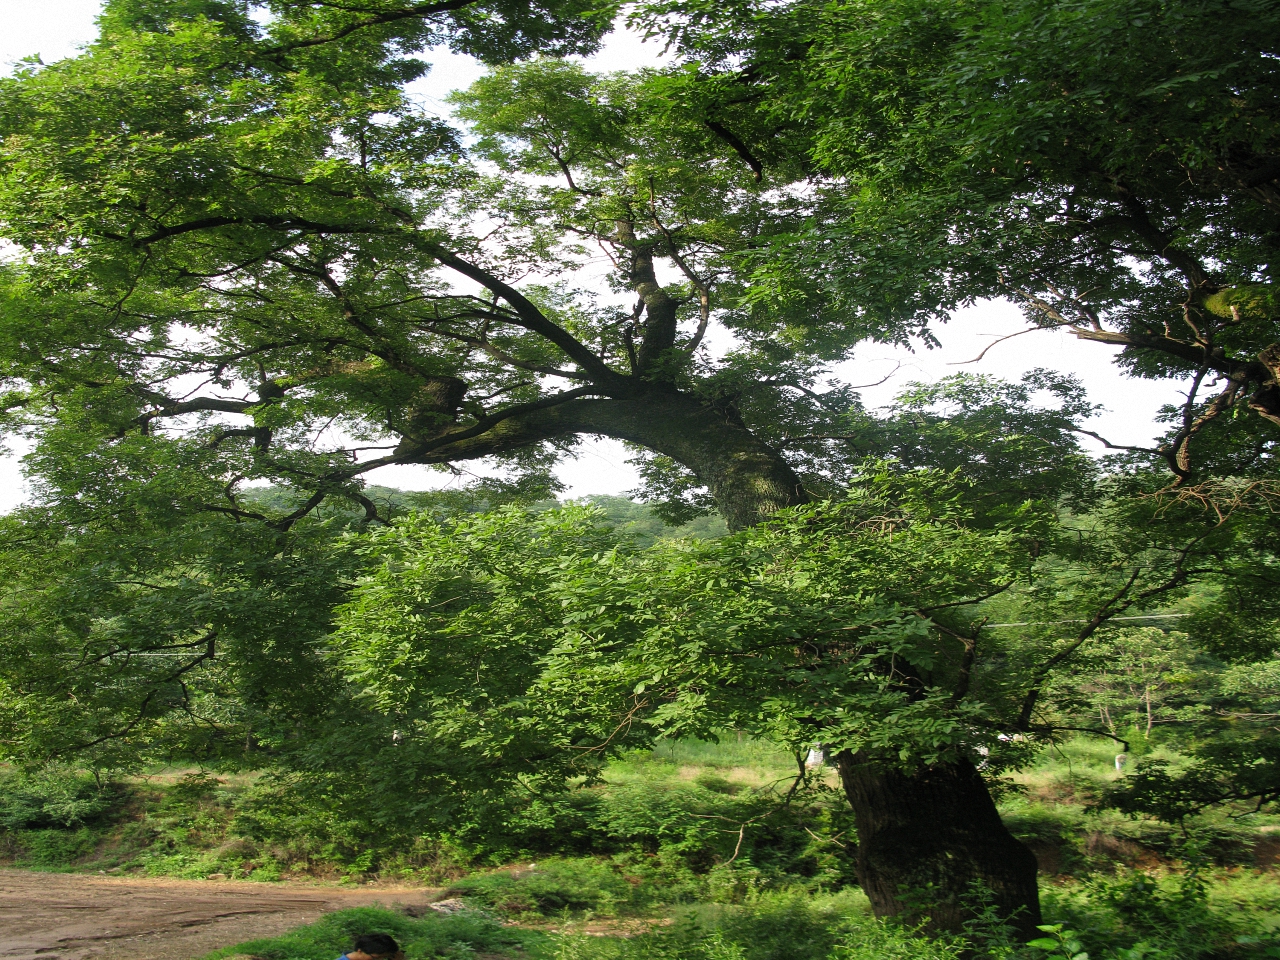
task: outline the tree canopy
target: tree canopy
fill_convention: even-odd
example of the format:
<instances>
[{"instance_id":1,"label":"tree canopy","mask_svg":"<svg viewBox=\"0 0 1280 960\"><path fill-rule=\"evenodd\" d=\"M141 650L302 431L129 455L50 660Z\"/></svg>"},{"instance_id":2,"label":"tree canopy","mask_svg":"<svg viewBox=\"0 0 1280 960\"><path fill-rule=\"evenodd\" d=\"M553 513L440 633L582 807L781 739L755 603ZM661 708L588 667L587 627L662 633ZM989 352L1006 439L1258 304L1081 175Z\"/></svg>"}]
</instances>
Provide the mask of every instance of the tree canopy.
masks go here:
<instances>
[{"instance_id":1,"label":"tree canopy","mask_svg":"<svg viewBox=\"0 0 1280 960\"><path fill-rule=\"evenodd\" d=\"M1246 0L1138 0L1068 3L1044 0L1000 4L867 0L835 4L787 3L764 6L676 1L647 5L637 16L653 30L676 38L706 96L737 120L734 135L764 171L804 163L813 184L805 228L765 248L756 264L757 297L792 304L831 300L869 326L915 328L942 321L955 306L998 295L1021 303L1033 326L1067 328L1083 339L1123 347L1122 363L1136 376L1182 376L1193 380L1182 427L1160 451L1169 469L1186 481L1196 475L1190 441L1224 411L1247 408L1266 422L1245 427L1268 463L1280 421L1273 269L1277 194L1276 62L1280 25L1274 5Z\"/></svg>"}]
</instances>

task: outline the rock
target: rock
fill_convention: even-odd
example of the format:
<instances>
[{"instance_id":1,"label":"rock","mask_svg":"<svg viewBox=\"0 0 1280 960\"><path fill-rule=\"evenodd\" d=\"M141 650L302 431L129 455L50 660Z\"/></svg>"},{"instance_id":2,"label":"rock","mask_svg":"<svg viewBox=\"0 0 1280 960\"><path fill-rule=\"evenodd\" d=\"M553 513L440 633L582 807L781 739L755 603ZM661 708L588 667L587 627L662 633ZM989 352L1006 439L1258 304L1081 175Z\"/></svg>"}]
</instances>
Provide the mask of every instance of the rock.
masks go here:
<instances>
[{"instance_id":1,"label":"rock","mask_svg":"<svg viewBox=\"0 0 1280 960\"><path fill-rule=\"evenodd\" d=\"M224 873L213 873L206 875L205 879L210 880L223 880L227 879L227 875Z\"/></svg>"},{"instance_id":2,"label":"rock","mask_svg":"<svg viewBox=\"0 0 1280 960\"><path fill-rule=\"evenodd\" d=\"M461 899L453 898L435 902L427 905L429 908L435 911L446 915L450 915L465 911L469 909L468 905Z\"/></svg>"}]
</instances>

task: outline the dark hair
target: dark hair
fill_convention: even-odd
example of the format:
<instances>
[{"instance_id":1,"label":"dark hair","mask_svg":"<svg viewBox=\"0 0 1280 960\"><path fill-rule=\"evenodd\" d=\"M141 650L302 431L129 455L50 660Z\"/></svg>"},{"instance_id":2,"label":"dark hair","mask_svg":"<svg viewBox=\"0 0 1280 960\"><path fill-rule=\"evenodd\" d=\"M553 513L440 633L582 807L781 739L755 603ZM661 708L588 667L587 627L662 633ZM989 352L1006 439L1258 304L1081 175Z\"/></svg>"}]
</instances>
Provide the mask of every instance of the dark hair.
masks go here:
<instances>
[{"instance_id":1,"label":"dark hair","mask_svg":"<svg viewBox=\"0 0 1280 960\"><path fill-rule=\"evenodd\" d=\"M360 951L370 955L388 955L398 953L400 948L397 942L389 934L373 933L359 936L354 940L353 951Z\"/></svg>"}]
</instances>

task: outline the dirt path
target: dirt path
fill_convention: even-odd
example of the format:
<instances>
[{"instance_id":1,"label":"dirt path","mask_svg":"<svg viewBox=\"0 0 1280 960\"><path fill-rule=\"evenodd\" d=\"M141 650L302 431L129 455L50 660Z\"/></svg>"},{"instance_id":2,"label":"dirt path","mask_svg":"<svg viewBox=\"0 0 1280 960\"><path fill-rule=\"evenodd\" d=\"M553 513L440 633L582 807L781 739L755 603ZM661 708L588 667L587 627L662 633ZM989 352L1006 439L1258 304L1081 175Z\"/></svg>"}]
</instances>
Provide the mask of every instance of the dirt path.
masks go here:
<instances>
[{"instance_id":1,"label":"dirt path","mask_svg":"<svg viewBox=\"0 0 1280 960\"><path fill-rule=\"evenodd\" d=\"M0 960L191 960L213 950L245 940L276 935L336 909L372 905L419 905L430 901L434 892L430 889L383 887L345 888L333 886L124 878L0 869Z\"/></svg>"}]
</instances>

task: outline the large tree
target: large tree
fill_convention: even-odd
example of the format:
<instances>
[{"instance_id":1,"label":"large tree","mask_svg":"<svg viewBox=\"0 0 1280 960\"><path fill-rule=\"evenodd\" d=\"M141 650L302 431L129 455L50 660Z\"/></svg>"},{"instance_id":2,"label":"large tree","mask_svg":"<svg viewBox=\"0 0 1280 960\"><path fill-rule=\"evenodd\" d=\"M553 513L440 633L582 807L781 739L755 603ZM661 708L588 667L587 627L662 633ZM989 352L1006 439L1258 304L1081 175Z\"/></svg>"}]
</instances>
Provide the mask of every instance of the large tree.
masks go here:
<instances>
[{"instance_id":1,"label":"large tree","mask_svg":"<svg viewBox=\"0 0 1280 960\"><path fill-rule=\"evenodd\" d=\"M652 474L702 486L732 526L740 528L811 498L811 487L834 480L821 457L787 457L767 441L827 435L851 398L813 390L814 365L842 354L865 333L811 308L797 314L745 309L738 255L788 224L794 199L754 173L696 106L669 95L667 77L597 78L549 60L499 71L462 101L497 175L469 164L450 130L415 112L401 82L422 68L401 51L422 39L395 34L390 20L326 28L327 8L289 8L263 29L239 5L185 7L109 5L102 37L83 57L45 68L33 65L3 86L2 231L23 254L5 270L4 353L14 412L38 437L30 462L46 503L68 515L128 524L131 501L120 492L141 485L179 515L209 514L286 533L331 497L348 498L377 516L358 479L371 468L390 463L445 464L492 456L535 471L582 433L616 436L653 452ZM635 303L628 310L596 305L557 277L589 247L604 252L611 281ZM1010 884L970 857L948 881L959 890L977 877L1011 893L1005 906L1035 916L1034 865L1023 855ZM963 783L983 809L986 844L1016 848L966 760L931 773ZM275 511L243 493L246 482L266 480L297 492L294 504ZM737 350L715 363L698 349L712 322L741 335ZM189 643L212 628L194 607L183 630L168 624L175 643ZM921 858L949 857L960 838L943 831ZM146 663L114 648L111 663ZM938 818L921 806L910 814L922 822Z\"/></svg>"},{"instance_id":2,"label":"large tree","mask_svg":"<svg viewBox=\"0 0 1280 960\"><path fill-rule=\"evenodd\" d=\"M72 537L75 523L130 524L139 488L177 523L208 516L285 535L329 501L342 498L379 517L359 478L382 464L443 465L490 457L535 475L584 433L618 437L649 451L648 475L676 495L700 488L738 530L841 485L855 457L832 455L830 443L892 444L901 461L929 460L908 434L886 437L855 410L849 390L818 390L814 375L867 337L904 341L931 315L859 308L838 283L788 287L758 260L764 250L811 278L792 253L826 184L786 124L771 152L733 129L744 108L703 87L688 72L600 78L549 59L498 70L458 101L478 140L473 163L453 130L417 111L402 86L425 68L412 51L442 41L489 58L589 49L599 31L572 5L271 4L154 1L109 3L101 37L82 57L48 67L32 64L0 87L0 229L16 251L3 271L3 356L12 417L36 436L30 467ZM970 758L956 748L906 766L885 742L874 748L836 742L864 848L863 881L880 913L903 911L898 883L929 877L940 903L960 904L975 880L993 889L1001 909L1029 927L1037 917L1033 861L1004 828ZM1079 461L1063 416L1025 449L1049 449L1048 458L950 455L947 466L973 468L995 490L1008 483L1042 499L1060 495ZM1170 538L1162 553L1174 566L1140 564L1088 609L1098 623L1186 577ZM602 304L575 287L575 271L598 253L609 284L633 306ZM209 630L210 612L197 603L163 635L190 644ZM891 838L918 834L909 870L894 862ZM733 349L716 359L704 350L709 329L734 335ZM244 492L264 480L294 493L287 505ZM907 422L945 437L948 428L922 404ZM975 512L975 523L997 524L1009 491ZM926 612L922 622L940 638L958 630ZM288 555L285 541L265 537L269 555ZM957 928L964 913L952 908L938 922ZM1024 691L1028 726L1039 686ZM993 434L1021 435L987 419ZM1070 654L1047 649L1044 665Z\"/></svg>"}]
</instances>

